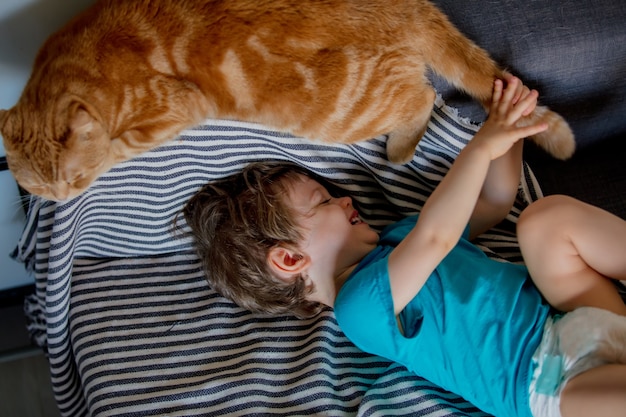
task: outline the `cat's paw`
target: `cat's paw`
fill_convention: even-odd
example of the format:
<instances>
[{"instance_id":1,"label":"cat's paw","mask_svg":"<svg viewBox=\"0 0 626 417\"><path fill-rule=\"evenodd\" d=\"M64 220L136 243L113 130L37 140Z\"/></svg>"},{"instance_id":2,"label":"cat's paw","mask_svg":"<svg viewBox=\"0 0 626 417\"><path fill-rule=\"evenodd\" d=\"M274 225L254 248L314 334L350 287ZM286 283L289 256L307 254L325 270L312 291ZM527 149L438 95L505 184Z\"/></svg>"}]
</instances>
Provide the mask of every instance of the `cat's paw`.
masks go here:
<instances>
[{"instance_id":1,"label":"cat's paw","mask_svg":"<svg viewBox=\"0 0 626 417\"><path fill-rule=\"evenodd\" d=\"M386 143L387 159L394 164L403 164L407 163L413 159L417 145L421 139L426 129L424 129L416 134L407 135L396 132L391 132L388 136Z\"/></svg>"},{"instance_id":2,"label":"cat's paw","mask_svg":"<svg viewBox=\"0 0 626 417\"><path fill-rule=\"evenodd\" d=\"M548 123L548 129L545 131L531 137L530 139L552 156L558 159L565 160L569 158L574 154L576 147L575 137L569 125L563 117L544 106L538 106L528 118L523 118L529 121L540 121Z\"/></svg>"}]
</instances>

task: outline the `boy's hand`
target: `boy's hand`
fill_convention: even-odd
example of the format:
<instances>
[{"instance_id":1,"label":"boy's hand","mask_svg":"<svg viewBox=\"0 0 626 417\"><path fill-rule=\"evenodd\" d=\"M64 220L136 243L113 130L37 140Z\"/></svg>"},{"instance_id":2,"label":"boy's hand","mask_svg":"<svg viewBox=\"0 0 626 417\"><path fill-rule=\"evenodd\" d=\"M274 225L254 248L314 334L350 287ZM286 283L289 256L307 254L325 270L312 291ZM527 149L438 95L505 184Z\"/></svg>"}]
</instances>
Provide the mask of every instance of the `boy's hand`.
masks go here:
<instances>
[{"instance_id":1,"label":"boy's hand","mask_svg":"<svg viewBox=\"0 0 626 417\"><path fill-rule=\"evenodd\" d=\"M489 153L491 160L496 159L504 154L519 140L546 130L548 127L547 123L539 123L523 127L516 127L517 120L530 114L536 106L538 94L536 90L530 90L517 78L512 76L507 81L507 86L503 90L503 80L495 79L491 105L488 118L468 146L475 147L482 147Z\"/></svg>"}]
</instances>

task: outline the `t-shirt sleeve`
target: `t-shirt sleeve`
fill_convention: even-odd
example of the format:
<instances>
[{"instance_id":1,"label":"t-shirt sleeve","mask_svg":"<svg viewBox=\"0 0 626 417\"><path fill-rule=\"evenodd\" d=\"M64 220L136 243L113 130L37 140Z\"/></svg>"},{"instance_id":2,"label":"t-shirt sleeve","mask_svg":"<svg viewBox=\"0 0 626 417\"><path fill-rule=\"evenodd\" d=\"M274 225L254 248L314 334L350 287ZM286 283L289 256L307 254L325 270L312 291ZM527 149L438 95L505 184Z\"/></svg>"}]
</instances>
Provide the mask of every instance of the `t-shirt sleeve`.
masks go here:
<instances>
[{"instance_id":1,"label":"t-shirt sleeve","mask_svg":"<svg viewBox=\"0 0 626 417\"><path fill-rule=\"evenodd\" d=\"M366 352L386 357L394 350L394 341L399 332L396 322L387 271L387 256L371 263L365 268L352 275L348 281L343 285L336 299L334 307L336 318L340 327L344 333L357 347Z\"/></svg>"}]
</instances>

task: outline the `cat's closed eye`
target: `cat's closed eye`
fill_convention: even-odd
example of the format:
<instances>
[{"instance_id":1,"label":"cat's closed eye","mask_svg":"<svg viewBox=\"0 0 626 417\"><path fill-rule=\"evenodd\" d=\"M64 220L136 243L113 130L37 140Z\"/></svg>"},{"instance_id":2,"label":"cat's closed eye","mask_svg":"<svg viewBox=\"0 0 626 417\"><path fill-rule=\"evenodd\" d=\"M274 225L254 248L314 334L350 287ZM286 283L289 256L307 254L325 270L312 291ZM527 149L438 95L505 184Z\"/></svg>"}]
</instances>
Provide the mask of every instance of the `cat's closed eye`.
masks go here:
<instances>
[{"instance_id":1,"label":"cat's closed eye","mask_svg":"<svg viewBox=\"0 0 626 417\"><path fill-rule=\"evenodd\" d=\"M74 184L78 182L84 178L86 176L82 173L79 173L79 174L75 176L71 179L70 180L66 180L67 184Z\"/></svg>"}]
</instances>

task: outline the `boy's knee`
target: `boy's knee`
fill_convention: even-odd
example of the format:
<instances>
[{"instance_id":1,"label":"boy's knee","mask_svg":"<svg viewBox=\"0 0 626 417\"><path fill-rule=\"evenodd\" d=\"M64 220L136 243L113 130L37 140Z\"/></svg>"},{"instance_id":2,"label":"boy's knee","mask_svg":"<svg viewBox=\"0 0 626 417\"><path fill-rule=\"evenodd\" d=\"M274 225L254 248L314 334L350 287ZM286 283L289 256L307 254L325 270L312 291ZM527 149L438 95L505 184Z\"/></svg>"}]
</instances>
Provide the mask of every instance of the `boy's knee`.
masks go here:
<instances>
[{"instance_id":1,"label":"boy's knee","mask_svg":"<svg viewBox=\"0 0 626 417\"><path fill-rule=\"evenodd\" d=\"M552 228L557 226L567 215L568 208L575 204L577 200L571 197L563 195L551 195L540 199L530 204L527 208L522 211L517 223L517 234L520 242L528 237L532 238L535 237L545 236Z\"/></svg>"}]
</instances>

